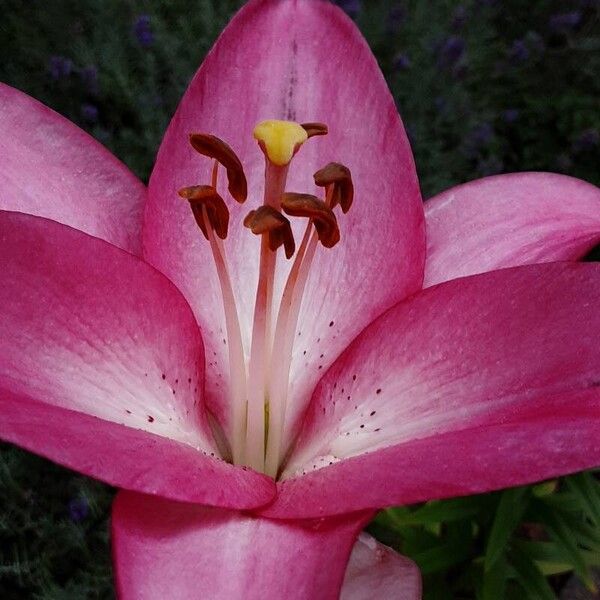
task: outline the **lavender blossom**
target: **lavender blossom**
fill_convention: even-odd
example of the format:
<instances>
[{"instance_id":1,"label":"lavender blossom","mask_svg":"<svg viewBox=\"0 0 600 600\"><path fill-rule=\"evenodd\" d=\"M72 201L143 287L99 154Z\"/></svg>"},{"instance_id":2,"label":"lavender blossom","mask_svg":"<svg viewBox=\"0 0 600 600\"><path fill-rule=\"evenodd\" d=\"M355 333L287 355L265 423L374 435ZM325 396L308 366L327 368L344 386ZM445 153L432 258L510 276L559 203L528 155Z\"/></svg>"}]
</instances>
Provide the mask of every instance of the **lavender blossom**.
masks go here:
<instances>
[{"instance_id":1,"label":"lavender blossom","mask_svg":"<svg viewBox=\"0 0 600 600\"><path fill-rule=\"evenodd\" d=\"M52 79L56 81L68 77L71 73L73 69L73 61L63 56L54 55L50 57L48 64L48 70Z\"/></svg>"},{"instance_id":2,"label":"lavender blossom","mask_svg":"<svg viewBox=\"0 0 600 600\"><path fill-rule=\"evenodd\" d=\"M142 14L137 17L133 27L133 31L139 44L143 47L148 47L152 45L154 41L154 36L151 27L151 21L150 16L146 14Z\"/></svg>"},{"instance_id":3,"label":"lavender blossom","mask_svg":"<svg viewBox=\"0 0 600 600\"><path fill-rule=\"evenodd\" d=\"M362 4L361 0L336 0L335 3L339 6L353 19L357 17L360 12L362 8Z\"/></svg>"},{"instance_id":4,"label":"lavender blossom","mask_svg":"<svg viewBox=\"0 0 600 600\"><path fill-rule=\"evenodd\" d=\"M86 519L89 513L89 505L85 497L78 496L69 501L68 508L69 516L72 522L78 523Z\"/></svg>"},{"instance_id":5,"label":"lavender blossom","mask_svg":"<svg viewBox=\"0 0 600 600\"><path fill-rule=\"evenodd\" d=\"M86 122L91 123L95 123L98 121L99 113L98 109L95 105L87 103L81 104L81 113L82 117Z\"/></svg>"},{"instance_id":6,"label":"lavender blossom","mask_svg":"<svg viewBox=\"0 0 600 600\"><path fill-rule=\"evenodd\" d=\"M548 27L551 32L556 33L567 33L577 27L582 22L582 13L579 11L572 11L572 12L556 14L551 17L548 22Z\"/></svg>"},{"instance_id":7,"label":"lavender blossom","mask_svg":"<svg viewBox=\"0 0 600 600\"><path fill-rule=\"evenodd\" d=\"M463 38L454 35L447 38L440 47L438 60L441 67L451 67L457 64L463 56L465 51L465 42Z\"/></svg>"},{"instance_id":8,"label":"lavender blossom","mask_svg":"<svg viewBox=\"0 0 600 600\"><path fill-rule=\"evenodd\" d=\"M410 59L407 55L403 53L399 53L394 57L393 62L393 66L395 70L399 71L408 70L413 65Z\"/></svg>"}]
</instances>

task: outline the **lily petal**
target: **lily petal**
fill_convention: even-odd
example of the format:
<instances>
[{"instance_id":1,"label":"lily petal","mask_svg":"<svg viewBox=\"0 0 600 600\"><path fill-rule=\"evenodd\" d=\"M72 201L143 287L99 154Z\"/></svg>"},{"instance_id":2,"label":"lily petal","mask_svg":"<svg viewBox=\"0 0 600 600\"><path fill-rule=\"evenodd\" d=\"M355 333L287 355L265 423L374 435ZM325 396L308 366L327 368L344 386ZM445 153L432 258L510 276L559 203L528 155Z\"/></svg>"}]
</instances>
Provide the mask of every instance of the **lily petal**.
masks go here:
<instances>
[{"instance_id":1,"label":"lily petal","mask_svg":"<svg viewBox=\"0 0 600 600\"><path fill-rule=\"evenodd\" d=\"M274 521L240 513L194 505L170 502L162 499L122 491L114 501L112 517L112 536L117 585L120 598L142 600L173 598L188 600L199 598L264 600L286 598L332 600L338 598L347 563L355 538L373 513L360 513L332 519L301 522ZM351 585L356 588L370 558L359 550L360 564L354 570Z\"/></svg>"},{"instance_id":2,"label":"lily petal","mask_svg":"<svg viewBox=\"0 0 600 600\"><path fill-rule=\"evenodd\" d=\"M557 399L538 399L522 410L513 409L490 416L477 427L455 430L408 442L348 459L306 475L280 483L277 501L260 513L271 518L311 518L379 506L404 505L430 500L475 494L547 479L598 466L600 462L600 391L590 391L564 395Z\"/></svg>"},{"instance_id":3,"label":"lily petal","mask_svg":"<svg viewBox=\"0 0 600 600\"><path fill-rule=\"evenodd\" d=\"M240 507L263 505L272 498L274 485L267 478L237 469L209 455L216 452L206 421L201 394L203 378L203 349L200 334L189 306L173 285L162 275L141 260L103 241L50 220L14 212L0 211L0 307L0 436L62 464L115 485L177 498Z\"/></svg>"},{"instance_id":4,"label":"lily petal","mask_svg":"<svg viewBox=\"0 0 600 600\"><path fill-rule=\"evenodd\" d=\"M409 559L396 553L390 548L382 544L366 533L361 533L358 538L353 548L340 596L340 600L421 600L421 578L419 570L415 563Z\"/></svg>"},{"instance_id":5,"label":"lily petal","mask_svg":"<svg viewBox=\"0 0 600 600\"><path fill-rule=\"evenodd\" d=\"M454 187L437 195L425 203L428 248L425 275L425 287L455 278L512 266L581 258L600 242L600 188L580 180L559 174L530 172L492 176Z\"/></svg>"},{"instance_id":6,"label":"lily petal","mask_svg":"<svg viewBox=\"0 0 600 600\"><path fill-rule=\"evenodd\" d=\"M258 240L242 226L243 217L263 200L264 158L251 133L256 122L273 118L326 122L330 133L307 141L291 164L287 190L321 194L313 182L312 173L334 159L347 165L352 170L356 200L347 216L340 218L342 242L330 250L319 249L308 281L298 329L302 340L318 347L318 351L303 356L304 346L297 348L292 365L292 422L301 414L321 373L354 337L380 312L421 287L425 248L422 206L412 155L393 101L371 51L352 22L335 5L309 0L256 0L248 2L225 30L190 85L163 140L150 184L144 227L145 256L176 283L190 303L201 326L208 355L215 358L207 369L207 393L210 408L226 427L229 418L226 389L216 386L227 373L227 351L223 343L224 319L219 286L209 247L196 227L188 206L176 195L180 187L209 181L212 164L195 153L188 143L189 132L202 131L217 135L231 145L244 164L250 192L249 201L241 207L230 201L231 218L226 248L239 307L243 339L248 353L258 269ZM276 288L280 289L289 264L280 270ZM226 178L221 177L219 190L227 197ZM296 238L305 224L297 222Z\"/></svg>"},{"instance_id":7,"label":"lily petal","mask_svg":"<svg viewBox=\"0 0 600 600\"><path fill-rule=\"evenodd\" d=\"M600 266L595 264L556 263L508 269L451 281L428 289L388 311L361 334L323 378L315 392L305 426L283 476L288 478L323 467L320 471L282 483L281 510L270 506L265 513L292 516L315 516L428 498L431 493L441 496L480 491L539 479L600 464L600 406L599 402L600 358L597 342L600 330ZM519 456L513 455L517 439L521 446ZM486 464L489 476L476 467ZM428 482L419 495L419 482ZM417 459L417 450L426 453Z\"/></svg>"},{"instance_id":8,"label":"lily petal","mask_svg":"<svg viewBox=\"0 0 600 600\"><path fill-rule=\"evenodd\" d=\"M49 108L20 91L0 83L0 209L21 212L46 217L101 238L135 254L141 254L141 227L145 187L132 173L105 148L82 130Z\"/></svg>"}]
</instances>

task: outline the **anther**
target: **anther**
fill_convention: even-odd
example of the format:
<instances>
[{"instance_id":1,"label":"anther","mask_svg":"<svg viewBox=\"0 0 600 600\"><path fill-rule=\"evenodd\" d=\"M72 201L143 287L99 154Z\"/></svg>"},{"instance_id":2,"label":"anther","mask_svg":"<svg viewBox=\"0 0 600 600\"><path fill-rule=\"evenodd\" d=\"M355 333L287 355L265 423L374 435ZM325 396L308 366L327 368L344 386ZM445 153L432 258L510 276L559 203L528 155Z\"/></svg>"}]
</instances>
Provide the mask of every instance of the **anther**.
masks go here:
<instances>
[{"instance_id":1,"label":"anther","mask_svg":"<svg viewBox=\"0 0 600 600\"><path fill-rule=\"evenodd\" d=\"M307 123L302 123L301 126L306 132L309 139L310 138L316 136L322 136L328 134L328 128L326 124L317 122L311 122Z\"/></svg>"},{"instance_id":2,"label":"anther","mask_svg":"<svg viewBox=\"0 0 600 600\"><path fill-rule=\"evenodd\" d=\"M325 248L331 248L340 241L340 233L334 211L321 200L315 196L307 194L295 193L284 193L282 197L281 206L285 213L291 216L299 216L312 219L320 241Z\"/></svg>"},{"instance_id":3,"label":"anther","mask_svg":"<svg viewBox=\"0 0 600 600\"><path fill-rule=\"evenodd\" d=\"M278 211L270 206L263 205L256 210L252 210L244 219L244 226L248 227L254 234L258 235L267 234L268 236L270 250L274 252L283 244L286 258L291 258L295 251L295 243L289 220Z\"/></svg>"},{"instance_id":4,"label":"anther","mask_svg":"<svg viewBox=\"0 0 600 600\"><path fill-rule=\"evenodd\" d=\"M202 231L206 239L209 240L209 235L204 217L203 207L205 208L208 224L215 232L219 238L224 239L227 237L229 218L229 212L223 199L212 186L206 185L199 185L181 188L177 193L189 202L196 222Z\"/></svg>"},{"instance_id":5,"label":"anther","mask_svg":"<svg viewBox=\"0 0 600 600\"><path fill-rule=\"evenodd\" d=\"M247 199L247 183L241 162L230 146L216 136L202 133L192 133L189 138L191 145L196 151L205 156L216 159L227 170L228 188L231 195L237 202L242 203Z\"/></svg>"},{"instance_id":6,"label":"anther","mask_svg":"<svg viewBox=\"0 0 600 600\"><path fill-rule=\"evenodd\" d=\"M350 171L347 167L339 163L332 162L316 172L313 177L316 185L320 187L327 187L333 184L333 188L330 207L333 208L339 204L343 212L347 213L351 206L353 201L354 189Z\"/></svg>"},{"instance_id":7,"label":"anther","mask_svg":"<svg viewBox=\"0 0 600 600\"><path fill-rule=\"evenodd\" d=\"M253 132L254 138L258 141L261 148L271 163L277 166L282 167L288 165L292 159L294 155L308 138L308 133L300 124L291 121L271 120L266 120L256 125Z\"/></svg>"}]
</instances>

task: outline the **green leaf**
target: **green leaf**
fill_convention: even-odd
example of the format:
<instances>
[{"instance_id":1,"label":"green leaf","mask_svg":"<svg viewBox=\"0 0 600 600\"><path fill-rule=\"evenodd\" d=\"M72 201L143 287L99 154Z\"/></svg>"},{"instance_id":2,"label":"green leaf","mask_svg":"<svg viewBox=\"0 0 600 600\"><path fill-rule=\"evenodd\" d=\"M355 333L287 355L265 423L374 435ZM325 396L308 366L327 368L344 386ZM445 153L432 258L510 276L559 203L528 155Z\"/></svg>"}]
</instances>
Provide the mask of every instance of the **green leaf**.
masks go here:
<instances>
[{"instance_id":1,"label":"green leaf","mask_svg":"<svg viewBox=\"0 0 600 600\"><path fill-rule=\"evenodd\" d=\"M483 582L480 596L481 600L497 600L501 598L505 598L505 592L508 576L508 570L506 560L501 556L493 565L490 569L484 571L483 576Z\"/></svg>"},{"instance_id":2,"label":"green leaf","mask_svg":"<svg viewBox=\"0 0 600 600\"><path fill-rule=\"evenodd\" d=\"M590 473L581 473L566 479L566 484L576 498L578 499L581 510L592 520L597 527L600 527L600 482Z\"/></svg>"},{"instance_id":3,"label":"green leaf","mask_svg":"<svg viewBox=\"0 0 600 600\"><path fill-rule=\"evenodd\" d=\"M410 525L426 525L432 523L448 522L465 519L477 515L481 508L481 502L476 498L460 498L443 501L436 501L430 502L412 511L405 509L401 510L397 509L390 509L384 512L389 515L394 524L399 526Z\"/></svg>"},{"instance_id":4,"label":"green leaf","mask_svg":"<svg viewBox=\"0 0 600 600\"><path fill-rule=\"evenodd\" d=\"M542 504L540 514L551 535L560 545L565 555L573 565L575 571L590 590L595 591L596 588L585 561L568 521L557 510L549 510Z\"/></svg>"},{"instance_id":5,"label":"green leaf","mask_svg":"<svg viewBox=\"0 0 600 600\"><path fill-rule=\"evenodd\" d=\"M489 571L503 554L509 539L515 529L519 523L528 505L530 488L524 487L505 490L502 494L496 513L487 544L484 565L484 570Z\"/></svg>"},{"instance_id":6,"label":"green leaf","mask_svg":"<svg viewBox=\"0 0 600 600\"><path fill-rule=\"evenodd\" d=\"M443 571L468 559L470 555L470 550L469 545L459 544L441 544L433 547L425 551L410 556L418 565L423 575Z\"/></svg>"},{"instance_id":7,"label":"green leaf","mask_svg":"<svg viewBox=\"0 0 600 600\"><path fill-rule=\"evenodd\" d=\"M533 560L534 560L544 575L554 575L564 573L569 571L573 571L573 566L563 549L557 542L536 542L517 540L512 543L528 555ZM581 554L587 566L596 567L600 566L600 553L586 550L582 550Z\"/></svg>"},{"instance_id":8,"label":"green leaf","mask_svg":"<svg viewBox=\"0 0 600 600\"><path fill-rule=\"evenodd\" d=\"M511 563L517 574L517 581L531 600L555 600L555 595L547 581L540 570L535 563L529 556L514 546L510 554Z\"/></svg>"}]
</instances>

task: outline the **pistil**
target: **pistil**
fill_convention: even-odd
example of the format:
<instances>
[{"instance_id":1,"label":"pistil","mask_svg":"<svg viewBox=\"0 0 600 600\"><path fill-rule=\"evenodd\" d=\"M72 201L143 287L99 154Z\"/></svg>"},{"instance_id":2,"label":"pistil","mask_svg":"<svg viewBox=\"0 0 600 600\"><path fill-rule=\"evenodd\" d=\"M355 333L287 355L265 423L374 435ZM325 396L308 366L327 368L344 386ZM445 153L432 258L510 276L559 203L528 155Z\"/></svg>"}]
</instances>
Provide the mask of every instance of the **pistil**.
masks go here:
<instances>
[{"instance_id":1,"label":"pistil","mask_svg":"<svg viewBox=\"0 0 600 600\"><path fill-rule=\"evenodd\" d=\"M263 235L261 241L259 276L256 295L249 366L247 423L245 453L245 464L259 471L264 471L265 449L265 411L270 409L270 404L266 394L267 390L267 375L271 352L271 330L274 276L276 267L277 253L270 249L268 235ZM289 165L280 166L273 163L266 154L264 205L279 211L281 197L284 192Z\"/></svg>"}]
</instances>

